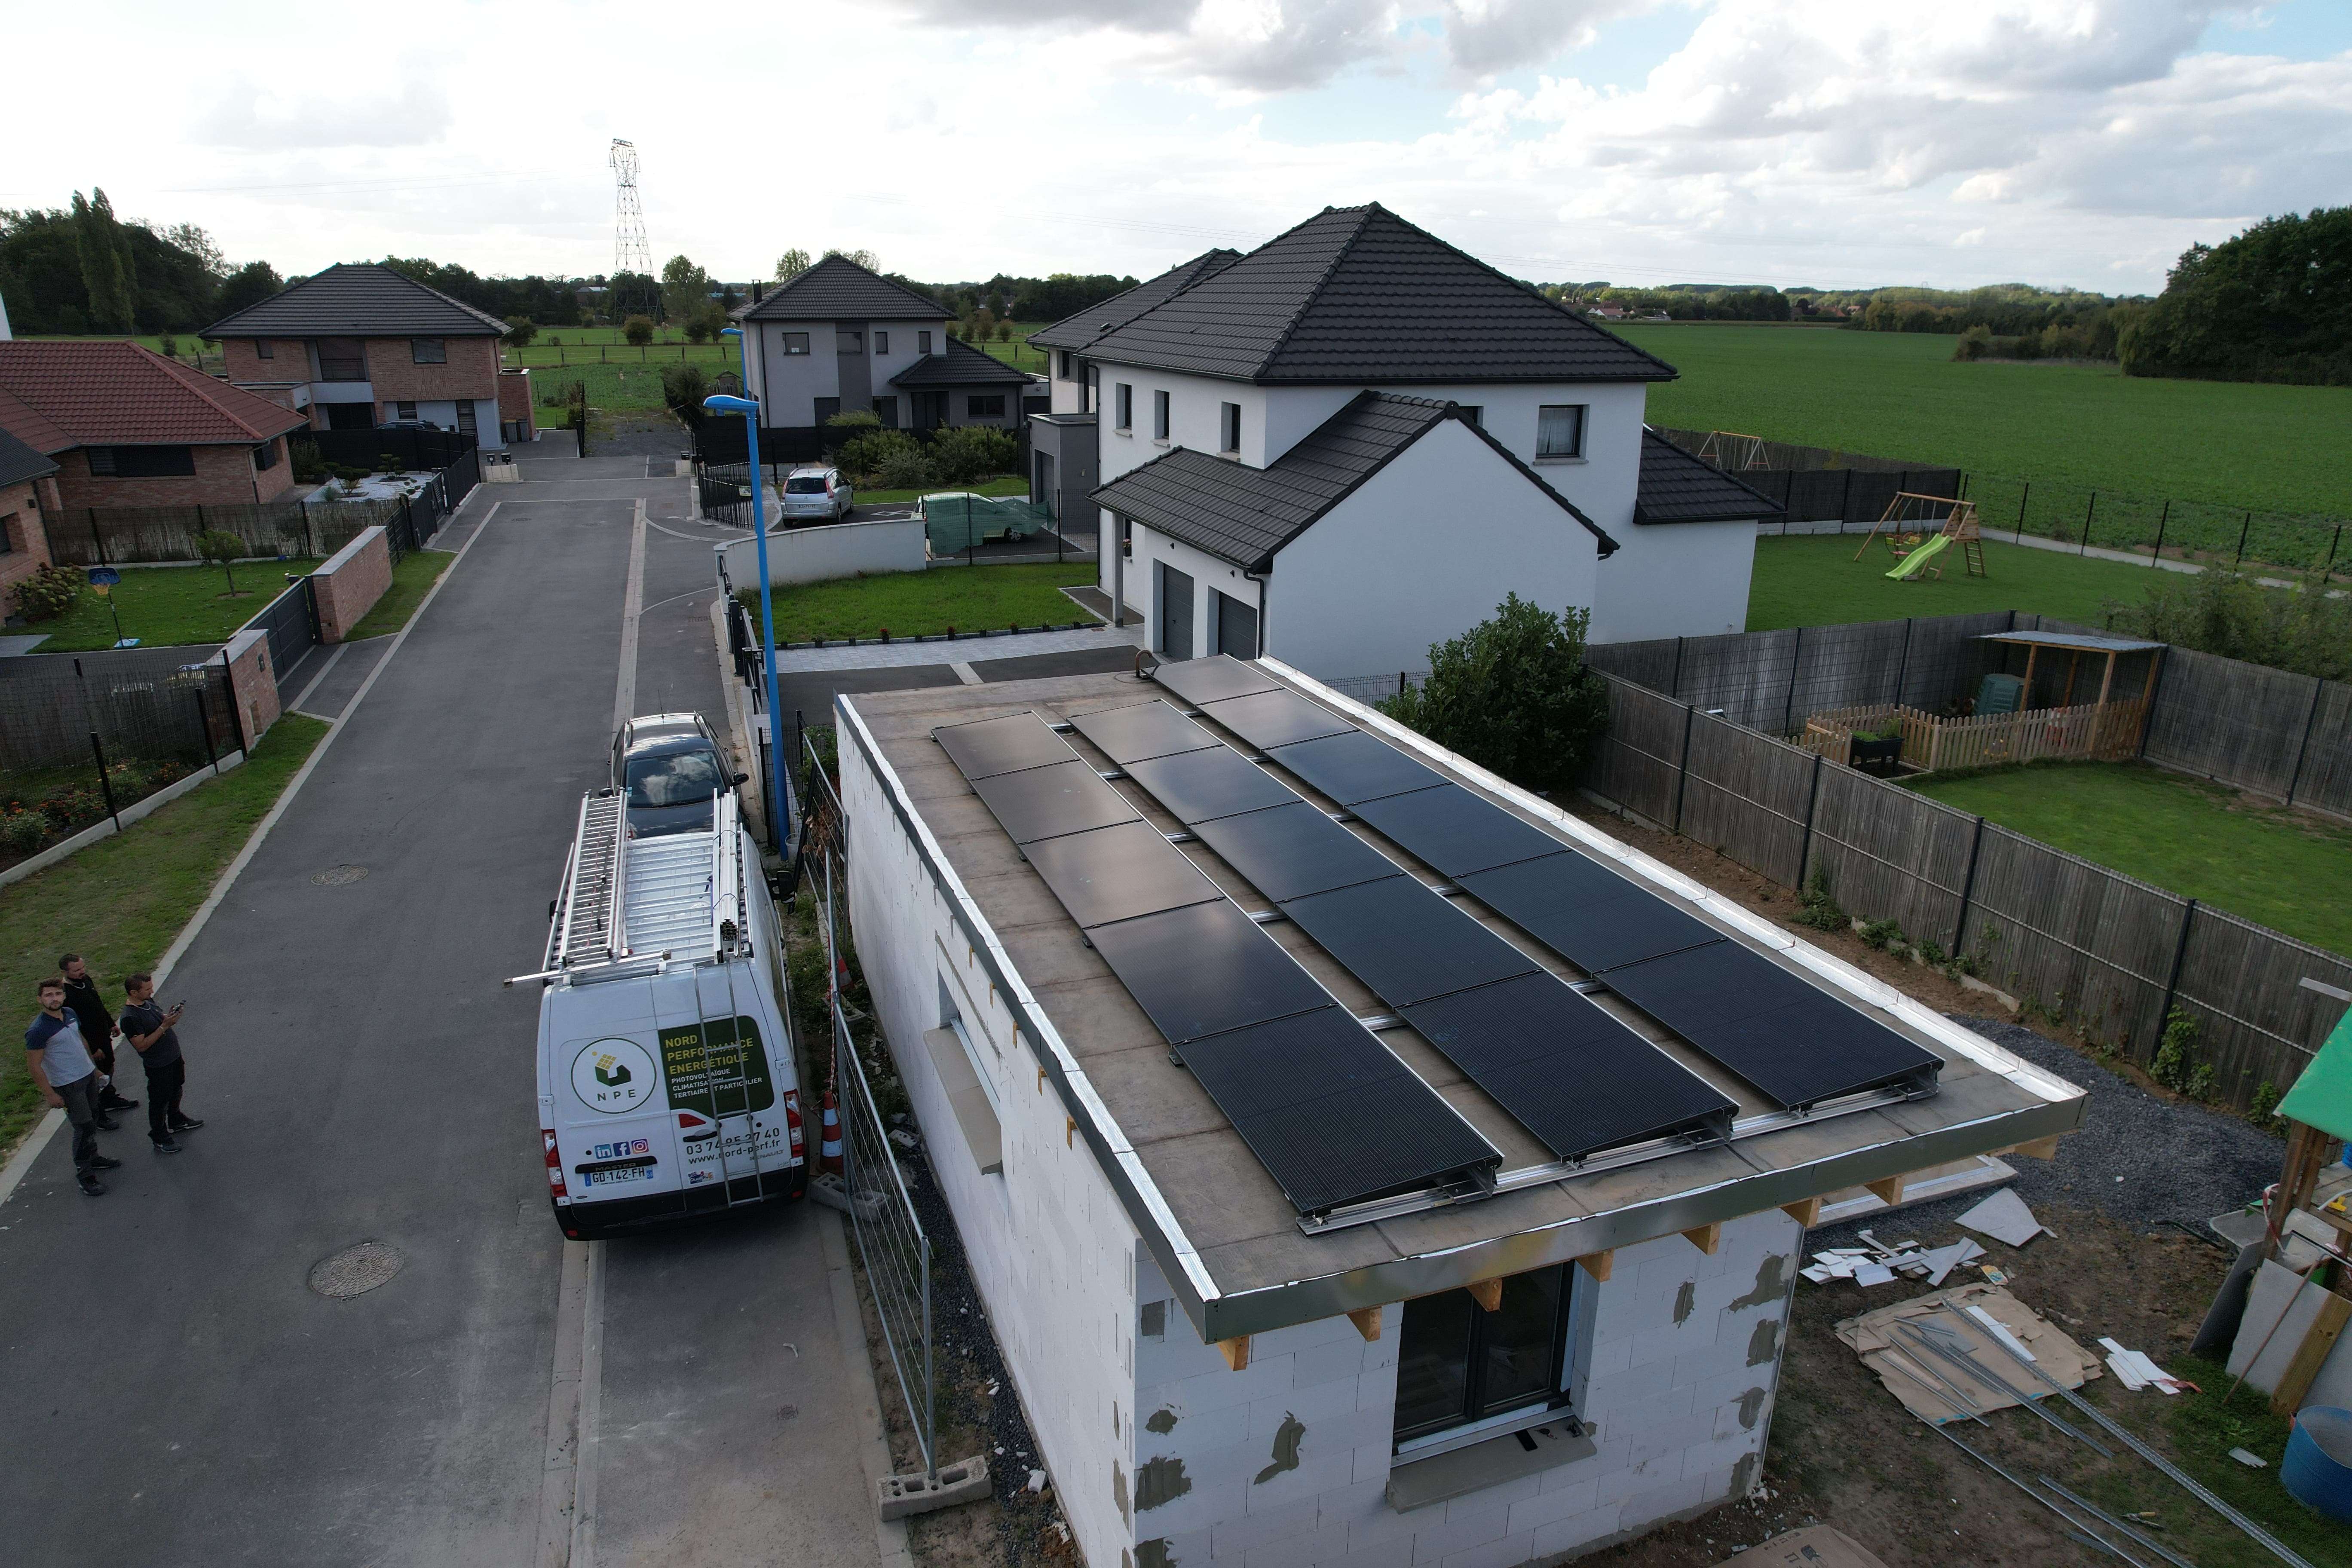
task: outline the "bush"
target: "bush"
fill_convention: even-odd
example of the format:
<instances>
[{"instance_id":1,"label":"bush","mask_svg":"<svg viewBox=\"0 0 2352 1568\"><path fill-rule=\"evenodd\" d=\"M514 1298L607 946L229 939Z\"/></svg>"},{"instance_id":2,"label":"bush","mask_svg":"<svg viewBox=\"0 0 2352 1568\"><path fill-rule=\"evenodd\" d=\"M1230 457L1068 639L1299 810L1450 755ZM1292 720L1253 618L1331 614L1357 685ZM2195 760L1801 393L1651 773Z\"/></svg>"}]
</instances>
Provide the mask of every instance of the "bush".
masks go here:
<instances>
[{"instance_id":1,"label":"bush","mask_svg":"<svg viewBox=\"0 0 2352 1568\"><path fill-rule=\"evenodd\" d=\"M2162 1034L2160 1045L2149 1067L2149 1076L2158 1083L2192 1100L2203 1101L2211 1098L2217 1071L2211 1063L2198 1061L2194 1054L2200 1027L2194 1016L2180 1007L2173 1007Z\"/></svg>"},{"instance_id":2,"label":"bush","mask_svg":"<svg viewBox=\"0 0 2352 1568\"><path fill-rule=\"evenodd\" d=\"M703 403L712 391L705 367L693 363L679 363L663 367L660 375L664 403L671 413L691 428L705 416Z\"/></svg>"},{"instance_id":3,"label":"bush","mask_svg":"<svg viewBox=\"0 0 2352 1568\"><path fill-rule=\"evenodd\" d=\"M942 479L949 482L971 482L1011 471L1018 460L1019 444L1012 434L993 426L955 426L941 430L931 444L930 456Z\"/></svg>"},{"instance_id":4,"label":"bush","mask_svg":"<svg viewBox=\"0 0 2352 1568\"><path fill-rule=\"evenodd\" d=\"M2325 580L2315 576L2290 589L2264 588L2253 576L2216 564L2193 576L2160 572L2142 602L2129 605L2111 599L2104 603L2108 626L2116 632L2336 681L2352 680L2352 598L2331 597Z\"/></svg>"},{"instance_id":5,"label":"bush","mask_svg":"<svg viewBox=\"0 0 2352 1568\"><path fill-rule=\"evenodd\" d=\"M1991 333L1988 326L1980 323L1970 327L1961 334L1951 357L1956 361L1966 362L1979 360L1986 356L1992 347Z\"/></svg>"},{"instance_id":6,"label":"bush","mask_svg":"<svg viewBox=\"0 0 2352 1568\"><path fill-rule=\"evenodd\" d=\"M1851 926L1850 918L1832 894L1826 874L1817 867L1805 889L1800 896L1800 911L1790 918L1793 922L1812 929L1828 931L1846 930Z\"/></svg>"},{"instance_id":7,"label":"bush","mask_svg":"<svg viewBox=\"0 0 2352 1568\"><path fill-rule=\"evenodd\" d=\"M27 856L38 850L53 832L52 826L42 813L34 809L12 809L0 818L0 847L21 856Z\"/></svg>"},{"instance_id":8,"label":"bush","mask_svg":"<svg viewBox=\"0 0 2352 1568\"><path fill-rule=\"evenodd\" d=\"M81 574L46 563L16 585L15 592L16 609L26 620L36 622L52 619L70 610L85 585Z\"/></svg>"},{"instance_id":9,"label":"bush","mask_svg":"<svg viewBox=\"0 0 2352 1568\"><path fill-rule=\"evenodd\" d=\"M887 453L877 465L874 476L883 489L927 490L937 487L941 482L941 477L929 454L909 440L906 447Z\"/></svg>"},{"instance_id":10,"label":"bush","mask_svg":"<svg viewBox=\"0 0 2352 1568\"><path fill-rule=\"evenodd\" d=\"M158 336L159 353L168 358L176 358L179 347L176 338L173 334L165 333Z\"/></svg>"},{"instance_id":11,"label":"bush","mask_svg":"<svg viewBox=\"0 0 2352 1568\"><path fill-rule=\"evenodd\" d=\"M845 441L839 451L839 463L847 471L862 478L870 478L879 473L886 461L893 456L905 453L919 453L919 447L913 437L903 432L891 430L876 430Z\"/></svg>"},{"instance_id":12,"label":"bush","mask_svg":"<svg viewBox=\"0 0 2352 1568\"><path fill-rule=\"evenodd\" d=\"M503 338L507 343L519 349L529 346L537 336L538 327L526 316L510 316L504 319L507 331Z\"/></svg>"},{"instance_id":13,"label":"bush","mask_svg":"<svg viewBox=\"0 0 2352 1568\"><path fill-rule=\"evenodd\" d=\"M712 333L711 324L705 318L697 317L686 323L685 333L689 342L699 344L709 342Z\"/></svg>"},{"instance_id":14,"label":"bush","mask_svg":"<svg viewBox=\"0 0 2352 1568\"><path fill-rule=\"evenodd\" d=\"M1430 649L1432 670L1424 684L1382 702L1383 710L1430 739L1527 788L1547 793L1575 787L1608 725L1608 700L1604 682L1583 663L1590 611L1572 607L1556 616L1511 593L1491 618Z\"/></svg>"},{"instance_id":15,"label":"bush","mask_svg":"<svg viewBox=\"0 0 2352 1568\"><path fill-rule=\"evenodd\" d=\"M630 345L642 347L650 343L655 336L655 324L648 316L634 315L626 319L623 325L624 337Z\"/></svg>"},{"instance_id":16,"label":"bush","mask_svg":"<svg viewBox=\"0 0 2352 1568\"><path fill-rule=\"evenodd\" d=\"M289 441L289 454L291 469L298 483L315 484L322 482L330 476L328 468L314 441Z\"/></svg>"}]
</instances>

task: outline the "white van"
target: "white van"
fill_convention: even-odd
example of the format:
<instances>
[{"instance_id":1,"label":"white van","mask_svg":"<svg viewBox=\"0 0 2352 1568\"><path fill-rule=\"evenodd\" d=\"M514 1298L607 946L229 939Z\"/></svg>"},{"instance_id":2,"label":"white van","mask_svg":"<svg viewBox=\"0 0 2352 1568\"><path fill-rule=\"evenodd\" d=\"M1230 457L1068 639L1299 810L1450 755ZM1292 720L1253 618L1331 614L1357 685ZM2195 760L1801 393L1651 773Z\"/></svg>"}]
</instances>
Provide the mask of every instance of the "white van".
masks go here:
<instances>
[{"instance_id":1,"label":"white van","mask_svg":"<svg viewBox=\"0 0 2352 1568\"><path fill-rule=\"evenodd\" d=\"M593 1238L735 1206L803 1196L806 1186L798 1051L788 1013L779 921L731 792L718 794L711 829L634 840L625 835L625 795L607 788L585 796L552 918L544 971L520 979L543 984L538 1047L538 1100L551 1207L566 1237Z\"/></svg>"}]
</instances>

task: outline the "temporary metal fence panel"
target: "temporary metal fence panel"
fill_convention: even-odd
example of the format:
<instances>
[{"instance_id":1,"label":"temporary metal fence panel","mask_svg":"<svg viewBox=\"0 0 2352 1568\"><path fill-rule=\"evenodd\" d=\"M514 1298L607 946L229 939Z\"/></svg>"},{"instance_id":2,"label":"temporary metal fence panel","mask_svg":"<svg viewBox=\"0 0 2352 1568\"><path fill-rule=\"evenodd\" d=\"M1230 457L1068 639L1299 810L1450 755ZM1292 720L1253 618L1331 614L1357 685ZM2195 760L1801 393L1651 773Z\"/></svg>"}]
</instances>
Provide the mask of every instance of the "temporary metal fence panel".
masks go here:
<instances>
[{"instance_id":1,"label":"temporary metal fence panel","mask_svg":"<svg viewBox=\"0 0 2352 1568\"><path fill-rule=\"evenodd\" d=\"M261 631L266 636L273 670L281 678L292 670L298 661L320 641L315 591L311 578L306 574L294 583L247 623L248 626Z\"/></svg>"}]
</instances>

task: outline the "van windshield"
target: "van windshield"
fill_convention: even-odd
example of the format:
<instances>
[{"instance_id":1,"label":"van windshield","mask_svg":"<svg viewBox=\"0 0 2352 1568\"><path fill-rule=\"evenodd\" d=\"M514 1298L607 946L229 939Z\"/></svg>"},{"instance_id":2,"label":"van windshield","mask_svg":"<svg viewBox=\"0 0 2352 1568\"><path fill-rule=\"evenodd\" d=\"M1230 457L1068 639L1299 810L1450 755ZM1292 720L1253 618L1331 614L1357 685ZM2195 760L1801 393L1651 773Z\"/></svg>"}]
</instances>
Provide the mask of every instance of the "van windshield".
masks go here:
<instances>
[{"instance_id":1,"label":"van windshield","mask_svg":"<svg viewBox=\"0 0 2352 1568\"><path fill-rule=\"evenodd\" d=\"M703 802L728 785L716 756L706 749L667 755L631 758L627 763L625 775L628 804L633 806L665 806Z\"/></svg>"},{"instance_id":2,"label":"van windshield","mask_svg":"<svg viewBox=\"0 0 2352 1568\"><path fill-rule=\"evenodd\" d=\"M785 485L785 494L822 494L825 492L825 483L822 476L794 476L788 479Z\"/></svg>"}]
</instances>

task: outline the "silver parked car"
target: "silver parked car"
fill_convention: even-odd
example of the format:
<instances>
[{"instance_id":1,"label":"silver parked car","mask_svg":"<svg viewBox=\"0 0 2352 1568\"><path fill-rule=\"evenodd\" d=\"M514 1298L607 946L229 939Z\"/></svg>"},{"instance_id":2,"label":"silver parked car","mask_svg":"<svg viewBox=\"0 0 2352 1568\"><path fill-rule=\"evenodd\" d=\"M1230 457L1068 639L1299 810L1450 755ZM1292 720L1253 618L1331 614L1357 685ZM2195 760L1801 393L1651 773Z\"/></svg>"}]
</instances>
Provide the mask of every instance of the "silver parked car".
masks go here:
<instances>
[{"instance_id":1,"label":"silver parked car","mask_svg":"<svg viewBox=\"0 0 2352 1568\"><path fill-rule=\"evenodd\" d=\"M848 517L855 504L853 488L836 468L806 467L794 469L785 479L781 499L782 516L786 520L821 519L838 521Z\"/></svg>"},{"instance_id":2,"label":"silver parked car","mask_svg":"<svg viewBox=\"0 0 2352 1568\"><path fill-rule=\"evenodd\" d=\"M633 718L624 725L613 742L612 784L625 793L627 833L634 839L709 829L715 795L747 782L748 775L732 770L713 731L698 713L682 712Z\"/></svg>"}]
</instances>

